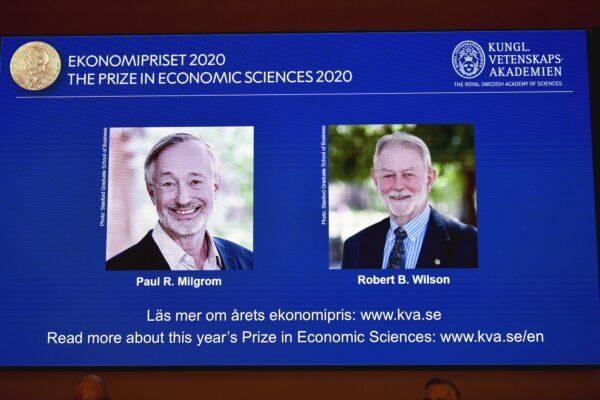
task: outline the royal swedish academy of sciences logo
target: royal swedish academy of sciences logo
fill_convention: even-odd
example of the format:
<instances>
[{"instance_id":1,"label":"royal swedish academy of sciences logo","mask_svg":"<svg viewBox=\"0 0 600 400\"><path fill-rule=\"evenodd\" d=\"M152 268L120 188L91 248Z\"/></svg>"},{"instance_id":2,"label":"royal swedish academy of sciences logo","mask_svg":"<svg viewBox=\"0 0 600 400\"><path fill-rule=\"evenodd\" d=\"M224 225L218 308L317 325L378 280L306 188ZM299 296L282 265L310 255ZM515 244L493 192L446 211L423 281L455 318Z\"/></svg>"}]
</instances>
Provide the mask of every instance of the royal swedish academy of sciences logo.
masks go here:
<instances>
[{"instance_id":1,"label":"royal swedish academy of sciences logo","mask_svg":"<svg viewBox=\"0 0 600 400\"><path fill-rule=\"evenodd\" d=\"M26 43L17 49L12 57L10 65L10 72L13 79L18 85L24 89L34 91L45 89L55 82L60 72L61 66L61 61L57 52L53 47L46 43L38 41Z\"/></svg>"},{"instance_id":2,"label":"royal swedish academy of sciences logo","mask_svg":"<svg viewBox=\"0 0 600 400\"><path fill-rule=\"evenodd\" d=\"M458 75L466 79L472 79L478 76L483 70L485 66L485 53L480 45L473 41L467 40L459 43L454 49L452 55L452 64L455 71Z\"/></svg>"}]
</instances>

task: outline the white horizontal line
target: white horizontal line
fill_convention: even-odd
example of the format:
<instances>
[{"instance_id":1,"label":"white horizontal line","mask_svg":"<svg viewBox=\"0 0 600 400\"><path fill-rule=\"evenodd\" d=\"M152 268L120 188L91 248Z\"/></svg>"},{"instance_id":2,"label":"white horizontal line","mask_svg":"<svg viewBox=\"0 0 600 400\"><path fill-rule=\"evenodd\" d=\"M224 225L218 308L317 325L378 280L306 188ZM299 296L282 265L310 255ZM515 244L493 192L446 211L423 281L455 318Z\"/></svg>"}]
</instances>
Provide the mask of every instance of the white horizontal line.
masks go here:
<instances>
[{"instance_id":1,"label":"white horizontal line","mask_svg":"<svg viewBox=\"0 0 600 400\"><path fill-rule=\"evenodd\" d=\"M91 95L69 96L15 96L19 99L47 99L70 98L138 98L145 97L149 98L172 97L257 97L280 96L356 96L391 95L439 95L478 94L555 94L574 93L574 90L565 90L559 91L551 90L541 91L468 91L456 92L458 91L448 92L359 92L349 93L345 92L331 93L262 93L240 94L185 94L129 95Z\"/></svg>"}]
</instances>

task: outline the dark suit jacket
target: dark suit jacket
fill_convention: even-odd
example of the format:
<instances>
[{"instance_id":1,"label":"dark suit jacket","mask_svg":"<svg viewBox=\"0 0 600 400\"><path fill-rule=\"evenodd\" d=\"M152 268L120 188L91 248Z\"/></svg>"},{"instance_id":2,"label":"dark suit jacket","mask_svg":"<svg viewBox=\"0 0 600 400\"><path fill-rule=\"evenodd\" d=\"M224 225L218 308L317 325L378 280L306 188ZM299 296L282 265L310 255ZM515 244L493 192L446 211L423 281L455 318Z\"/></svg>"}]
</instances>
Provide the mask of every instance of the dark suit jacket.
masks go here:
<instances>
[{"instance_id":1,"label":"dark suit jacket","mask_svg":"<svg viewBox=\"0 0 600 400\"><path fill-rule=\"evenodd\" d=\"M152 237L152 230L150 230L140 242L108 260L106 263L106 270L170 270L168 263L162 254L158 246ZM236 243L215 237L213 239L225 270L250 270L253 266L252 252Z\"/></svg>"},{"instance_id":2,"label":"dark suit jacket","mask_svg":"<svg viewBox=\"0 0 600 400\"><path fill-rule=\"evenodd\" d=\"M429 221L416 266L418 268L435 267L439 268L470 267L476 268L478 264L477 247L477 229L472 226L457 222L448 218L431 208ZM370 268L381 269L386 236L390 227L390 220L387 218L374 225L370 226L347 239L344 244L342 268ZM437 265L435 259L439 260Z\"/></svg>"}]
</instances>

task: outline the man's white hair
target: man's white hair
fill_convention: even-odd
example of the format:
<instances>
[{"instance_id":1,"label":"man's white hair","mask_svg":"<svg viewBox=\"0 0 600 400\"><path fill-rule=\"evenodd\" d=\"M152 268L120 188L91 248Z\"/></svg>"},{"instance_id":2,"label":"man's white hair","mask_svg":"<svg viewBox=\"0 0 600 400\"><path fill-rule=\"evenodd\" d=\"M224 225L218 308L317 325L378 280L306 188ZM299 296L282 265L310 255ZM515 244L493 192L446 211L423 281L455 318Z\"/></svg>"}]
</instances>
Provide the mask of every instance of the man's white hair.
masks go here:
<instances>
[{"instance_id":1,"label":"man's white hair","mask_svg":"<svg viewBox=\"0 0 600 400\"><path fill-rule=\"evenodd\" d=\"M146 184L151 185L152 183L152 164L160 155L163 151L172 146L178 144L190 141L197 141L203 144L206 148L208 152L213 173L216 180L218 180L220 173L220 162L208 142L194 135L187 133L176 133L169 135L162 138L153 146L145 160L144 165L144 171Z\"/></svg>"},{"instance_id":2,"label":"man's white hair","mask_svg":"<svg viewBox=\"0 0 600 400\"><path fill-rule=\"evenodd\" d=\"M432 169L432 165L430 152L424 141L416 136L405 132L400 131L381 137L377 142L375 152L373 158L373 165L376 169L378 158L382 150L389 144L397 145L416 150L420 155L425 165L428 170Z\"/></svg>"}]
</instances>

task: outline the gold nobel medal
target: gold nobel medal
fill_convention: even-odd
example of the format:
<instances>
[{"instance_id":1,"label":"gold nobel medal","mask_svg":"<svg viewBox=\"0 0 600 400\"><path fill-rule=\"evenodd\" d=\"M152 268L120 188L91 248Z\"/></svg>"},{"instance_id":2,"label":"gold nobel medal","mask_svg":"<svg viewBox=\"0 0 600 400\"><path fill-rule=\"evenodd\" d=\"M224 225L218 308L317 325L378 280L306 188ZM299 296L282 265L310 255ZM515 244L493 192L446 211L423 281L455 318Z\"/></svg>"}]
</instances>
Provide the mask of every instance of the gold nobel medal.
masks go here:
<instances>
[{"instance_id":1,"label":"gold nobel medal","mask_svg":"<svg viewBox=\"0 0 600 400\"><path fill-rule=\"evenodd\" d=\"M19 86L27 90L35 91L44 89L50 86L57 78L60 72L61 66L61 60L56 50L51 46L43 42L36 41L24 44L16 50L12 57L10 65L10 72L13 79Z\"/></svg>"}]
</instances>

